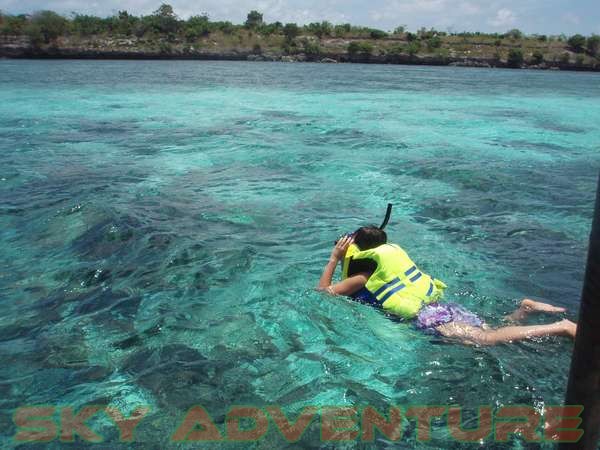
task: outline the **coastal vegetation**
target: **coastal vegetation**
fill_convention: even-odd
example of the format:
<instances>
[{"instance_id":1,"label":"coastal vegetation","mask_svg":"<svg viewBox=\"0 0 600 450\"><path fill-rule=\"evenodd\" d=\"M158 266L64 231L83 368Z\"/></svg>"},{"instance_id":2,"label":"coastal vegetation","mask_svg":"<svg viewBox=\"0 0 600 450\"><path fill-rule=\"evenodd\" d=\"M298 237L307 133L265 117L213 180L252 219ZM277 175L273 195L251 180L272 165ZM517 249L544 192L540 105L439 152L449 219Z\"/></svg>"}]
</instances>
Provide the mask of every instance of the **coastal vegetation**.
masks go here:
<instances>
[{"instance_id":1,"label":"coastal vegetation","mask_svg":"<svg viewBox=\"0 0 600 450\"><path fill-rule=\"evenodd\" d=\"M449 32L423 28L417 31L408 31L403 25L389 31L348 24L335 24L325 21L300 25L295 23L267 22L260 11L249 11L243 24L211 20L207 13L180 18L169 4L162 4L151 14L138 17L124 10L109 17L100 17L75 13L66 18L52 11L41 11L26 15L11 15L0 12L0 56L27 57L159 57L301 61L405 63L470 65L474 66L556 68L588 70L600 70L600 36L527 35L515 28L504 33Z\"/></svg>"}]
</instances>

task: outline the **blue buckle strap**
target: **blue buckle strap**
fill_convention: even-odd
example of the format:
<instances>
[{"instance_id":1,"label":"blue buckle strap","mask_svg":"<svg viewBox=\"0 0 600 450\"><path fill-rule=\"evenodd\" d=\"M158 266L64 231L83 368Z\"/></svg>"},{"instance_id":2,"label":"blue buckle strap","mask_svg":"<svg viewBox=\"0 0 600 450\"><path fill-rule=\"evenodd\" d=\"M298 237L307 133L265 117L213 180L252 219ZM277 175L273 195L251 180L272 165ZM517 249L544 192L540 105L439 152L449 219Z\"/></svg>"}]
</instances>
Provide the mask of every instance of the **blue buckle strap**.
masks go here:
<instances>
[{"instance_id":1,"label":"blue buckle strap","mask_svg":"<svg viewBox=\"0 0 600 450\"><path fill-rule=\"evenodd\" d=\"M380 288L372 294L376 297L377 297L381 294L387 289L393 286L401 281L400 279L396 277L396 278L380 287Z\"/></svg>"},{"instance_id":2,"label":"blue buckle strap","mask_svg":"<svg viewBox=\"0 0 600 450\"><path fill-rule=\"evenodd\" d=\"M372 294L377 298L383 293L387 290L390 289L379 301L384 302L392 295L406 287L404 283L397 285L402 281L397 277L382 286ZM405 276L409 276L416 271L418 272L409 279L410 282L414 282L422 277L422 273L418 271L417 267L413 265L413 266L404 272ZM430 285L430 290L427 295L428 296L430 295L434 285Z\"/></svg>"},{"instance_id":3,"label":"blue buckle strap","mask_svg":"<svg viewBox=\"0 0 600 450\"><path fill-rule=\"evenodd\" d=\"M391 296L397 292L405 288L406 286L405 284L401 284L396 287L388 291L380 300L382 303L384 302Z\"/></svg>"},{"instance_id":4,"label":"blue buckle strap","mask_svg":"<svg viewBox=\"0 0 600 450\"><path fill-rule=\"evenodd\" d=\"M411 278L410 279L411 282L415 282L417 280L423 275L421 274L423 273L419 272Z\"/></svg>"},{"instance_id":5,"label":"blue buckle strap","mask_svg":"<svg viewBox=\"0 0 600 450\"><path fill-rule=\"evenodd\" d=\"M434 286L432 282L430 282L430 285L428 290L426 294L427 298L428 297L432 294Z\"/></svg>"}]
</instances>

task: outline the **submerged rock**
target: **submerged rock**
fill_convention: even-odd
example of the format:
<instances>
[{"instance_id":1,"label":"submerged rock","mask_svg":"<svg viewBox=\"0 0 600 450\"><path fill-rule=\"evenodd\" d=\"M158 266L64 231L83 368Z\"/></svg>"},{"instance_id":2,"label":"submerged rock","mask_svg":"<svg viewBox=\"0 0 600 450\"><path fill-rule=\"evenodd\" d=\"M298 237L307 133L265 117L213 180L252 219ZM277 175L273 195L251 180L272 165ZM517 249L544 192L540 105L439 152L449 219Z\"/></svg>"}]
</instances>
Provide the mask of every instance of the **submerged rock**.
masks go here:
<instances>
[{"instance_id":1,"label":"submerged rock","mask_svg":"<svg viewBox=\"0 0 600 450\"><path fill-rule=\"evenodd\" d=\"M222 381L223 373L234 366L232 362L209 360L198 351L182 344L171 344L155 349L145 349L134 353L122 362L121 370L133 376L138 384L151 392L161 406L173 411L184 411L195 404L202 404L214 408L224 407L221 396L226 387Z\"/></svg>"},{"instance_id":2,"label":"submerged rock","mask_svg":"<svg viewBox=\"0 0 600 450\"><path fill-rule=\"evenodd\" d=\"M98 223L90 228L73 241L72 248L79 255L87 259L103 259L124 251L127 245L135 236L135 231L141 228L141 223L135 218L129 216L117 219L106 219Z\"/></svg>"},{"instance_id":3,"label":"submerged rock","mask_svg":"<svg viewBox=\"0 0 600 450\"><path fill-rule=\"evenodd\" d=\"M110 309L114 313L118 313L125 317L134 318L142 298L138 296L130 296L127 292L121 291L114 291L110 289L97 288L89 293L80 296L77 307L75 309L75 313L81 315L93 313L106 309Z\"/></svg>"}]
</instances>

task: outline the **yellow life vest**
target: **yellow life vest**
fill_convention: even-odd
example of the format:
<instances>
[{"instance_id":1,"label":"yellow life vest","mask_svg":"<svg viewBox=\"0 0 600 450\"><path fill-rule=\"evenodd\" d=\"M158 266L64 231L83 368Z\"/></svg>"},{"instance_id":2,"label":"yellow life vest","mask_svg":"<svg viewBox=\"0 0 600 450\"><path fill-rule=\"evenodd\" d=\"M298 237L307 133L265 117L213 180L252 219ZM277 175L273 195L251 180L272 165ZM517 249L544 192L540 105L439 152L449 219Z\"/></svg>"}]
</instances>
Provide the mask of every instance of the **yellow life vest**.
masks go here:
<instances>
[{"instance_id":1,"label":"yellow life vest","mask_svg":"<svg viewBox=\"0 0 600 450\"><path fill-rule=\"evenodd\" d=\"M372 259L378 266L368 280L365 287L377 300L384 310L407 319L415 317L423 305L439 300L442 296L444 290L447 286L441 281L433 278L418 269L405 251L395 244L385 244L373 249L362 251L353 243L347 250L342 267L342 279L348 278L348 268L351 260Z\"/></svg>"}]
</instances>

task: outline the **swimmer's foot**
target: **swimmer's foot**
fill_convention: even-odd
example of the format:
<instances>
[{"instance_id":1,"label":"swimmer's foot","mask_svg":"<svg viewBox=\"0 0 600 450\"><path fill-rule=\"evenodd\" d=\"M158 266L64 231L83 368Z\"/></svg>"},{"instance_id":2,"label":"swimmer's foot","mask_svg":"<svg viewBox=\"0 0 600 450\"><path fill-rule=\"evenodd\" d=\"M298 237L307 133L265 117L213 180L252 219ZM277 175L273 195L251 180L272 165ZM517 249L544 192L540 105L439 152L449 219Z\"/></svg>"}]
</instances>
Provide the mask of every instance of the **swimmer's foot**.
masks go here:
<instances>
[{"instance_id":1,"label":"swimmer's foot","mask_svg":"<svg viewBox=\"0 0 600 450\"><path fill-rule=\"evenodd\" d=\"M566 309L562 307L558 307L547 303L539 302L530 299L524 298L521 303L521 308L524 308L528 310L528 312L538 312L557 313L561 313L566 311Z\"/></svg>"},{"instance_id":2,"label":"swimmer's foot","mask_svg":"<svg viewBox=\"0 0 600 450\"><path fill-rule=\"evenodd\" d=\"M521 301L520 307L510 315L506 317L508 320L519 321L524 319L528 314L536 312L555 313L562 313L566 311L566 309L561 307L557 307L553 305L541 302L539 302L526 298Z\"/></svg>"},{"instance_id":3,"label":"swimmer's foot","mask_svg":"<svg viewBox=\"0 0 600 450\"><path fill-rule=\"evenodd\" d=\"M575 339L577 328L577 324L569 320L566 319L559 322L559 323L564 326L565 334L565 336L572 337L570 338Z\"/></svg>"}]
</instances>

